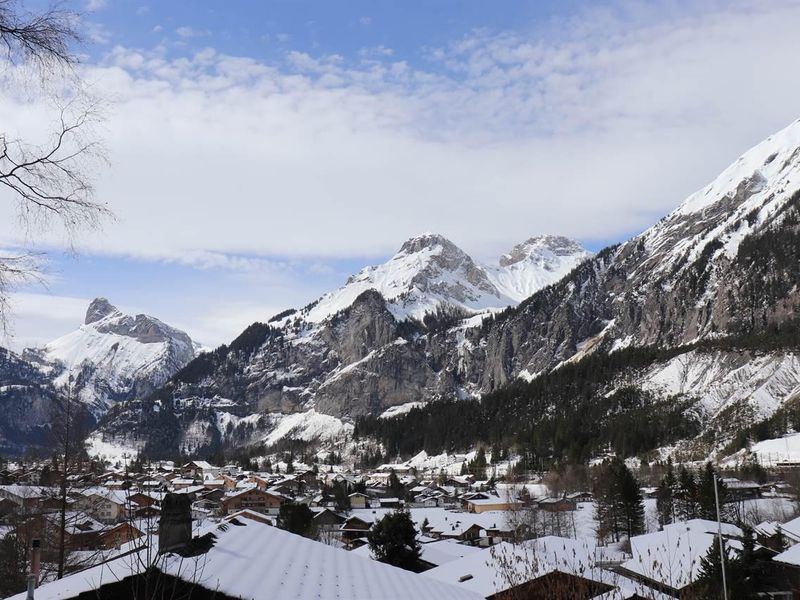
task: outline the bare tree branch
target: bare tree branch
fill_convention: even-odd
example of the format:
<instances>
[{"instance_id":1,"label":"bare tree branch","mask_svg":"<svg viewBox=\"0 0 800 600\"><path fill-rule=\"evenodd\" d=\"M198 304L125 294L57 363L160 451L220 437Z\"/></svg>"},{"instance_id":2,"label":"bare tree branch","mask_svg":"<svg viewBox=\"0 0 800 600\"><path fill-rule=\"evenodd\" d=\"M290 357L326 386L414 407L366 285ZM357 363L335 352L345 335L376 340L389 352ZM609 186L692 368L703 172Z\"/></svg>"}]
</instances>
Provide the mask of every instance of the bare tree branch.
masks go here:
<instances>
[{"instance_id":1,"label":"bare tree branch","mask_svg":"<svg viewBox=\"0 0 800 600\"><path fill-rule=\"evenodd\" d=\"M17 235L21 232L28 243L35 234L54 229L64 231L71 246L78 230L96 227L111 214L107 206L95 200L93 183L95 165L104 161L103 149L98 140L96 128L102 119L99 103L87 95L79 78L71 69L79 61L72 48L80 41L78 14L55 6L37 14L25 11L18 0L0 0L0 72L4 64L24 78L31 78L37 70L42 76L41 94L56 106L56 116L48 140L35 143L0 131L0 198L16 201L19 220ZM8 292L16 285L38 278L37 262L29 260L30 254L20 252L19 256L0 257L0 326L6 334L9 307ZM55 71L60 68L69 69L73 76L64 79ZM48 81L56 82L53 86L43 85Z\"/></svg>"},{"instance_id":2,"label":"bare tree branch","mask_svg":"<svg viewBox=\"0 0 800 600\"><path fill-rule=\"evenodd\" d=\"M23 10L17 0L0 0L0 45L7 60L13 64L26 63L34 63L41 68L50 68L54 66L66 66L75 64L77 60L70 46L81 41L81 37L76 27L79 18L76 13L61 9L56 5L40 13L30 13Z\"/></svg>"}]
</instances>

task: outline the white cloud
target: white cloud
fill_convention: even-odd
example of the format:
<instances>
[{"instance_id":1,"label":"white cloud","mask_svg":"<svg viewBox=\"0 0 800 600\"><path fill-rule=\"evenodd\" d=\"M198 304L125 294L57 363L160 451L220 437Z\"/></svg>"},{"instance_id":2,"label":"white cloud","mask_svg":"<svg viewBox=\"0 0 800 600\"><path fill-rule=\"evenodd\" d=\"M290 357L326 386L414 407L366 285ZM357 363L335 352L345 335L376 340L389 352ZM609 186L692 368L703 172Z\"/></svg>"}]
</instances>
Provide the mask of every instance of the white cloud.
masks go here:
<instances>
[{"instance_id":1,"label":"white cloud","mask_svg":"<svg viewBox=\"0 0 800 600\"><path fill-rule=\"evenodd\" d=\"M10 335L0 334L0 346L9 347L18 351L28 347L40 347L54 338L77 328L84 320L86 310L90 300L83 298L55 295L43 293L19 292L11 294L10 299L11 310L14 318Z\"/></svg>"},{"instance_id":2,"label":"white cloud","mask_svg":"<svg viewBox=\"0 0 800 600\"><path fill-rule=\"evenodd\" d=\"M612 239L645 227L711 178L746 148L799 115L800 79L794 76L800 44L795 25L800 19L799 3L753 3L686 16L588 13L563 24L548 36L479 32L430 53L435 66L422 71L389 54L354 64L339 56L315 56L291 51L283 64L267 64L206 49L188 58L169 59L163 52L115 48L104 64L87 69L95 89L116 99L105 127L112 165L98 177L98 195L115 209L118 219L100 234L82 239L78 249L200 264L204 261L242 262L224 257L340 257L388 254L406 237L422 230L438 230L477 254L497 254L532 234L552 231L587 239ZM0 97L0 122L22 123L19 100ZM0 243L19 243L14 231L1 230Z\"/></svg>"},{"instance_id":3,"label":"white cloud","mask_svg":"<svg viewBox=\"0 0 800 600\"><path fill-rule=\"evenodd\" d=\"M180 37L185 38L191 38L207 36L211 33L206 30L199 30L190 26L180 26L175 31Z\"/></svg>"},{"instance_id":4,"label":"white cloud","mask_svg":"<svg viewBox=\"0 0 800 600\"><path fill-rule=\"evenodd\" d=\"M86 5L86 10L92 12L100 11L108 7L108 0L87 0Z\"/></svg>"},{"instance_id":5,"label":"white cloud","mask_svg":"<svg viewBox=\"0 0 800 600\"><path fill-rule=\"evenodd\" d=\"M96 22L86 21L83 25L86 35L91 42L103 45L108 44L111 40L111 33L105 25Z\"/></svg>"}]
</instances>

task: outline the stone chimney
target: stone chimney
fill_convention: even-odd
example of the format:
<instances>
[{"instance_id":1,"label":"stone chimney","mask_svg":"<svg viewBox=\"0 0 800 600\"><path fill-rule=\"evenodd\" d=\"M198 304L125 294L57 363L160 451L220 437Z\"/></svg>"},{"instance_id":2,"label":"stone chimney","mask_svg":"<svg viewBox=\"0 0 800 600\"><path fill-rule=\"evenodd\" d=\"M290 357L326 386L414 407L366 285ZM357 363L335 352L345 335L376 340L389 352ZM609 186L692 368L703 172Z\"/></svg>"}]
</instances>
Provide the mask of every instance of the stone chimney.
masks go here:
<instances>
[{"instance_id":1,"label":"stone chimney","mask_svg":"<svg viewBox=\"0 0 800 600\"><path fill-rule=\"evenodd\" d=\"M191 501L189 495L183 494L167 493L161 505L161 512L159 524L159 554L167 552L177 551L185 547L191 542L192 536Z\"/></svg>"}]
</instances>

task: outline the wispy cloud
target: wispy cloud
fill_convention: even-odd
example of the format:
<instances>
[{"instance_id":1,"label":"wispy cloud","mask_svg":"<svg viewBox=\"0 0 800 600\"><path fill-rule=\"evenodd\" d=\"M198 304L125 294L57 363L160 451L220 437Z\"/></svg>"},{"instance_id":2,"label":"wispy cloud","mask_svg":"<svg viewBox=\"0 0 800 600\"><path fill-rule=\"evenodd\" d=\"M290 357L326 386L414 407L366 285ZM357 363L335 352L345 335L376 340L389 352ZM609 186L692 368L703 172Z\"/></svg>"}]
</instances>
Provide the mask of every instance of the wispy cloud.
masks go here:
<instances>
[{"instance_id":1,"label":"wispy cloud","mask_svg":"<svg viewBox=\"0 0 800 600\"><path fill-rule=\"evenodd\" d=\"M176 34L182 38L193 38L202 37L210 35L210 31L204 29L200 29L194 28L190 26L181 26L175 29Z\"/></svg>"},{"instance_id":2,"label":"wispy cloud","mask_svg":"<svg viewBox=\"0 0 800 600\"><path fill-rule=\"evenodd\" d=\"M429 52L430 68L422 70L387 52L353 58L288 51L283 61L270 63L203 50L188 57L172 58L163 50L114 49L103 64L88 69L96 88L118 100L107 124L113 167L102 174L97 188L118 214L118 224L82 244L89 251L140 254L145 230L147 251L153 257L240 256L337 257L388 254L406 237L421 230L438 230L477 254L499 253L517 241L540 232L563 233L585 239L613 239L644 227L704 183L749 146L798 116L800 80L791 76L800 47L794 24L800 21L799 3L739 3L694 13L650 12L646 5L627 3L629 10L587 12L535 35L479 31ZM21 109L17 101L0 100L0 119L8 123Z\"/></svg>"},{"instance_id":3,"label":"wispy cloud","mask_svg":"<svg viewBox=\"0 0 800 600\"><path fill-rule=\"evenodd\" d=\"M108 7L108 0L87 0L86 5L86 10L92 12L100 11Z\"/></svg>"}]
</instances>

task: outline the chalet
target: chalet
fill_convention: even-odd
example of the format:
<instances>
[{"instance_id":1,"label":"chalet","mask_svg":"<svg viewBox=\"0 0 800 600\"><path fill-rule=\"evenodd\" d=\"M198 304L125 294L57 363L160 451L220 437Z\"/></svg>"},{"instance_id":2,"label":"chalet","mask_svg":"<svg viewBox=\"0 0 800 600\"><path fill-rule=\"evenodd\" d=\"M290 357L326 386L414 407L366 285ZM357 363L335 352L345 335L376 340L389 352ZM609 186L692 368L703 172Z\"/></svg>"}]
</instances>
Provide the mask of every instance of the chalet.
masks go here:
<instances>
[{"instance_id":1,"label":"chalet","mask_svg":"<svg viewBox=\"0 0 800 600\"><path fill-rule=\"evenodd\" d=\"M103 549L119 549L122 545L142 537L145 534L139 529L126 521L106 528L99 532L97 538L97 547Z\"/></svg>"},{"instance_id":2,"label":"chalet","mask_svg":"<svg viewBox=\"0 0 800 600\"><path fill-rule=\"evenodd\" d=\"M545 537L517 546L506 543L500 544L492 551L485 550L467 554L463 558L446 562L420 575L451 584L466 592L472 592L490 600L503 600L515 598L547 598L560 597L557 590L570 590L568 597L578 600L593 598L612 591L617 585L618 577L611 573L592 568L593 542L552 537ZM631 598L626 594L609 594L608 597Z\"/></svg>"},{"instance_id":3,"label":"chalet","mask_svg":"<svg viewBox=\"0 0 800 600\"><path fill-rule=\"evenodd\" d=\"M271 525L275 524L274 520L264 515L264 514L245 509L228 515L224 520L226 522L236 522L240 520L248 520L257 522L262 524Z\"/></svg>"},{"instance_id":4,"label":"chalet","mask_svg":"<svg viewBox=\"0 0 800 600\"><path fill-rule=\"evenodd\" d=\"M40 509L47 500L55 495L55 490L38 486L13 484L0 486L0 499L7 499L14 503L20 508L25 510Z\"/></svg>"},{"instance_id":5,"label":"chalet","mask_svg":"<svg viewBox=\"0 0 800 600\"><path fill-rule=\"evenodd\" d=\"M122 493L101 488L93 488L93 490L83 494L75 501L74 505L77 510L81 510L104 523L116 523L127 517L126 498Z\"/></svg>"},{"instance_id":6,"label":"chalet","mask_svg":"<svg viewBox=\"0 0 800 600\"><path fill-rule=\"evenodd\" d=\"M331 531L340 530L341 526L347 521L347 517L342 514L326 508L316 513L313 520L317 527L321 531Z\"/></svg>"},{"instance_id":7,"label":"chalet","mask_svg":"<svg viewBox=\"0 0 800 600\"><path fill-rule=\"evenodd\" d=\"M354 516L350 516L343 522L339 528L343 541L348 544L357 538L364 537L371 528L373 521Z\"/></svg>"},{"instance_id":8,"label":"chalet","mask_svg":"<svg viewBox=\"0 0 800 600\"><path fill-rule=\"evenodd\" d=\"M727 500L731 502L737 502L761 497L762 490L761 485L752 481L743 481L736 478L723 478L722 480L727 489Z\"/></svg>"},{"instance_id":9,"label":"chalet","mask_svg":"<svg viewBox=\"0 0 800 600\"><path fill-rule=\"evenodd\" d=\"M221 478L215 479L210 478L203 480L202 484L204 488L211 490L215 490L216 489L221 490L225 488L225 480Z\"/></svg>"},{"instance_id":10,"label":"chalet","mask_svg":"<svg viewBox=\"0 0 800 600\"><path fill-rule=\"evenodd\" d=\"M350 504L352 509L362 509L369 508L369 497L365 494L358 492L353 493L349 494Z\"/></svg>"},{"instance_id":11,"label":"chalet","mask_svg":"<svg viewBox=\"0 0 800 600\"><path fill-rule=\"evenodd\" d=\"M394 497L383 498L379 499L379 504L381 508L399 508L403 505L403 501L398 498Z\"/></svg>"},{"instance_id":12,"label":"chalet","mask_svg":"<svg viewBox=\"0 0 800 600\"><path fill-rule=\"evenodd\" d=\"M577 503L581 503L592 502L594 498L592 493L588 491L581 491L579 492L574 492L566 495L566 498L572 501Z\"/></svg>"},{"instance_id":13,"label":"chalet","mask_svg":"<svg viewBox=\"0 0 800 600\"><path fill-rule=\"evenodd\" d=\"M232 476L227 474L222 474L221 477L224 483L224 488L227 490L235 489L238 482L238 478ZM264 485L264 489L269 486Z\"/></svg>"},{"instance_id":14,"label":"chalet","mask_svg":"<svg viewBox=\"0 0 800 600\"><path fill-rule=\"evenodd\" d=\"M697 584L700 560L706 556L712 545L718 543L717 537L718 527L717 522L697 519L684 522L679 522L664 526L662 531L632 537L630 541L631 549L631 558L620 565L616 571L622 575L640 582L675 597L691 597ZM741 550L741 543L735 540L742 537L742 530L733 525L722 524L722 535L729 539L729 545L734 551Z\"/></svg>"},{"instance_id":15,"label":"chalet","mask_svg":"<svg viewBox=\"0 0 800 600\"><path fill-rule=\"evenodd\" d=\"M224 491L220 489L214 489L216 490L206 491L202 493L198 496L198 500L207 500L219 503L226 495Z\"/></svg>"},{"instance_id":16,"label":"chalet","mask_svg":"<svg viewBox=\"0 0 800 600\"><path fill-rule=\"evenodd\" d=\"M487 511L504 510L510 510L516 507L521 506L521 502L517 500L507 499L504 500L497 496L492 494L487 494L482 493L471 495L463 500L463 504L468 512L475 513L482 513Z\"/></svg>"},{"instance_id":17,"label":"chalet","mask_svg":"<svg viewBox=\"0 0 800 600\"><path fill-rule=\"evenodd\" d=\"M216 478L220 472L220 468L212 465L206 461L197 460L199 461L192 461L183 465L181 468L181 475L186 478L201 479L208 477Z\"/></svg>"},{"instance_id":18,"label":"chalet","mask_svg":"<svg viewBox=\"0 0 800 600\"><path fill-rule=\"evenodd\" d=\"M151 519L156 518L160 516L160 507L153 505L149 506L145 506L132 508L132 516L137 519Z\"/></svg>"},{"instance_id":19,"label":"chalet","mask_svg":"<svg viewBox=\"0 0 800 600\"><path fill-rule=\"evenodd\" d=\"M251 487L226 496L221 501L223 514L227 515L245 509L250 510L264 514L277 515L281 505L284 501L284 497L255 487Z\"/></svg>"},{"instance_id":20,"label":"chalet","mask_svg":"<svg viewBox=\"0 0 800 600\"><path fill-rule=\"evenodd\" d=\"M137 507L144 507L153 506L158 504L158 500L152 495L142 492L135 492L128 495L128 500Z\"/></svg>"},{"instance_id":21,"label":"chalet","mask_svg":"<svg viewBox=\"0 0 800 600\"><path fill-rule=\"evenodd\" d=\"M191 478L185 478L176 478L171 480L171 484L174 490L179 490L184 489L195 486L195 480Z\"/></svg>"},{"instance_id":22,"label":"chalet","mask_svg":"<svg viewBox=\"0 0 800 600\"><path fill-rule=\"evenodd\" d=\"M547 497L537 501L537 506L542 510L549 512L560 512L575 511L577 508L577 502L566 497Z\"/></svg>"},{"instance_id":23,"label":"chalet","mask_svg":"<svg viewBox=\"0 0 800 600\"><path fill-rule=\"evenodd\" d=\"M449 487L458 490L463 490L468 489L470 485L475 478L470 475L463 476L455 476L447 478L442 484L442 486Z\"/></svg>"}]
</instances>

